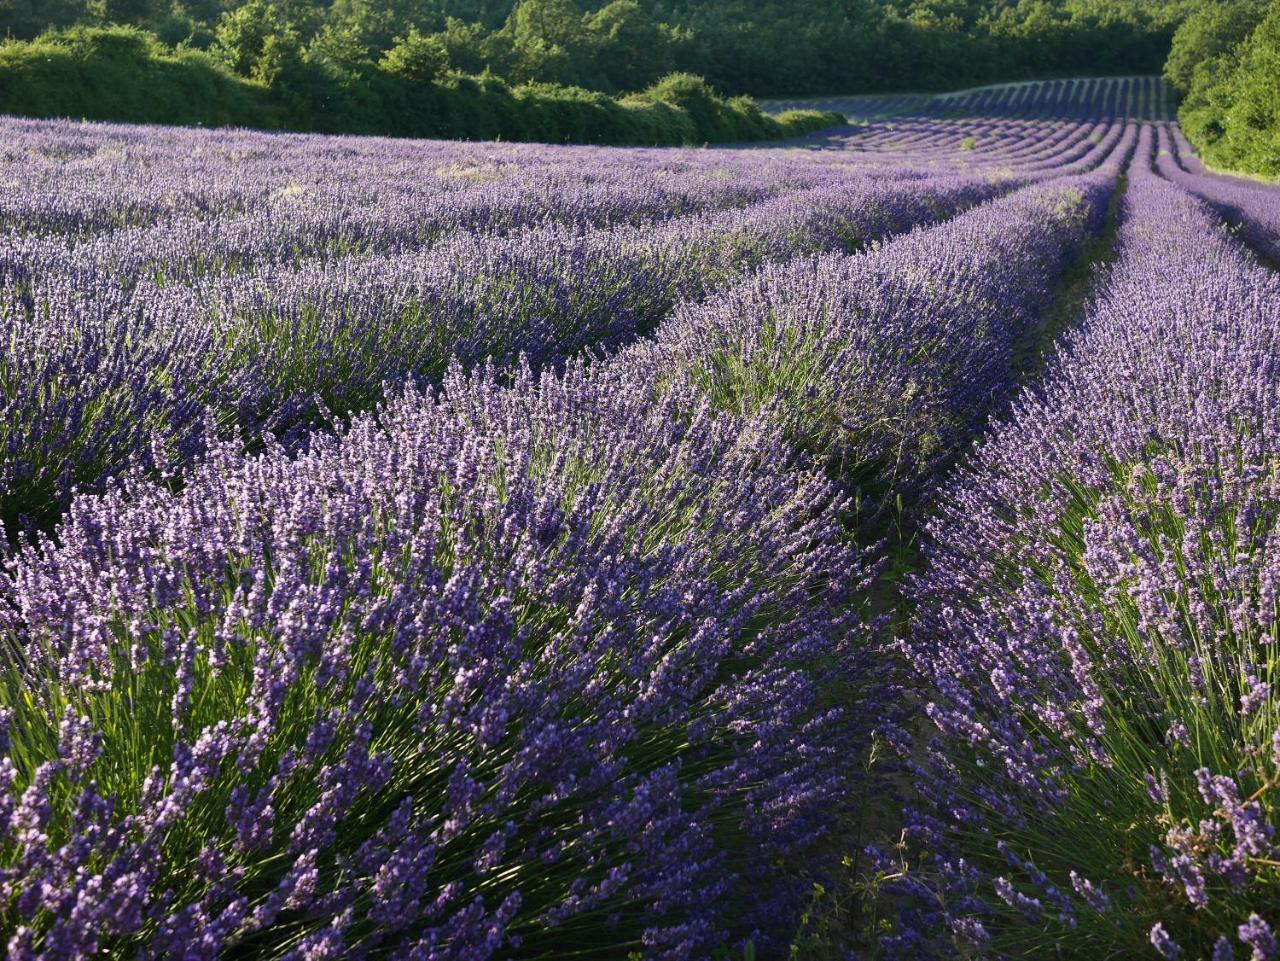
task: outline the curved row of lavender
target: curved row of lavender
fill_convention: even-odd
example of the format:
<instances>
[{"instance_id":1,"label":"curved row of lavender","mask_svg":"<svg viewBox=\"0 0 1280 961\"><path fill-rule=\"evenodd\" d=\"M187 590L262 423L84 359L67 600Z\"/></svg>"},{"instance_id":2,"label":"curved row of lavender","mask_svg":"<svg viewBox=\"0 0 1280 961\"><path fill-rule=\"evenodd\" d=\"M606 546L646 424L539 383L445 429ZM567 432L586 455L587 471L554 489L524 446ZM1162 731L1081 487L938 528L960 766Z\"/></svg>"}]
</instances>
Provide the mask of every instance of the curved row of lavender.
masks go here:
<instances>
[{"instance_id":1,"label":"curved row of lavender","mask_svg":"<svg viewBox=\"0 0 1280 961\"><path fill-rule=\"evenodd\" d=\"M763 103L771 113L800 108L837 111L851 118L874 120L915 116L954 117L967 123L979 118L995 116L1028 119L1095 119L1172 120L1177 95L1162 78L1155 76L1133 76L1034 81L989 86L953 93L868 95L800 100L774 100Z\"/></svg>"},{"instance_id":2,"label":"curved row of lavender","mask_svg":"<svg viewBox=\"0 0 1280 961\"><path fill-rule=\"evenodd\" d=\"M1280 192L1259 182L1208 173L1191 153L1191 147L1176 127L1161 126L1159 133L1159 153L1157 167L1162 176L1209 203L1239 229L1244 240L1276 266L1280 266ZM1193 158L1187 168L1181 164L1188 162L1186 158Z\"/></svg>"},{"instance_id":3,"label":"curved row of lavender","mask_svg":"<svg viewBox=\"0 0 1280 961\"><path fill-rule=\"evenodd\" d=\"M450 360L511 362L521 352L537 367L586 348L611 349L648 330L677 303L702 296L760 265L816 251L848 251L918 224L942 218L1029 180L1090 170L1114 148L1124 128L1069 125L1046 145L1023 133L990 152L985 174L889 172L849 162L787 161L762 150L755 169L735 155L658 154L629 168L613 151L600 166L567 171L559 153L528 151L529 170L481 145L429 145L437 169L500 170L478 185L438 189L443 176L411 189L377 177L344 198L339 190L345 154L322 138L276 138L303 154L295 170L286 158L270 160L263 183L307 182L301 193L269 197L248 213L163 218L149 225L68 234L60 212L7 235L0 308L11 333L0 349L7 376L0 397L0 519L10 531L49 526L76 487L90 491L132 469L173 478L218 436L271 434L294 445L318 425L372 406L389 383L436 383ZM244 185L233 158L249 151L253 139L207 134L215 160L192 174L186 197L221 196ZM46 125L25 133L60 156L98 132ZM165 155L158 145L134 144L110 127L106 152L134 150L159 165ZM396 147L388 164L393 175L404 176L405 148ZM76 180L69 199L88 206ZM663 155L668 177L653 177Z\"/></svg>"},{"instance_id":4,"label":"curved row of lavender","mask_svg":"<svg viewBox=\"0 0 1280 961\"><path fill-rule=\"evenodd\" d=\"M7 293L10 334L2 361L12 376L0 407L5 455L0 462L0 516L42 518L62 508L73 485L93 487L132 468L165 475L180 471L210 440L229 432L252 438L266 430L288 441L332 417L370 408L388 382L438 382L449 362L512 361L523 352L537 367L589 347L608 349L645 332L679 300L702 295L757 264L814 250L850 249L973 204L1008 187L972 177L924 182L877 180L797 191L741 209L674 220L647 227L584 231L579 227L545 227L506 236L462 233L423 252L359 257L214 277L188 284L145 282L125 291L61 275ZM24 261L34 273L44 265L33 256Z\"/></svg>"},{"instance_id":5,"label":"curved row of lavender","mask_svg":"<svg viewBox=\"0 0 1280 961\"><path fill-rule=\"evenodd\" d=\"M765 422L744 423L674 394L659 402L625 378L571 368L502 388L488 376L451 375L439 398L410 393L336 442L322 438L307 456L220 454L197 470L181 498L141 485L103 499L80 498L52 543L14 567L7 640L21 645L45 703L28 711L10 699L11 902L30 957L66 957L75 949L152 957L212 957L234 949L268 957L363 956L470 958L543 955L701 957L753 920L779 925L794 892L770 890L770 864L802 857L821 836L845 778L839 711L819 705L822 681L856 653L858 630L846 600L867 574L838 536L839 498L827 481L791 472L781 437Z\"/></svg>"},{"instance_id":6,"label":"curved row of lavender","mask_svg":"<svg viewBox=\"0 0 1280 961\"><path fill-rule=\"evenodd\" d=\"M1071 118L1079 119L1128 117L1143 120L1163 120L1173 118L1174 95L1162 78L1153 76L1135 76L1118 78L1090 78L1026 82L1018 84L995 85L961 93L937 95L917 111L921 115L969 118L993 115L1003 116Z\"/></svg>"},{"instance_id":7,"label":"curved row of lavender","mask_svg":"<svg viewBox=\"0 0 1280 961\"><path fill-rule=\"evenodd\" d=\"M1082 330L1068 340L1041 389L1029 390L938 496L939 516L929 529L928 566L911 588L918 613L900 648L928 692L932 742L915 755L903 730L896 736L911 760L921 801L910 811L907 849L881 856L904 925L881 945L889 955L913 958L1096 956L1269 961L1277 956L1280 796L1280 700L1277 696L1277 452L1280 448L1280 280L1227 235L1212 209L1150 170L1153 130L1146 127L1121 211L1119 257Z\"/></svg>"},{"instance_id":8,"label":"curved row of lavender","mask_svg":"<svg viewBox=\"0 0 1280 961\"><path fill-rule=\"evenodd\" d=\"M661 383L693 385L721 409L748 415L767 408L799 449L828 462L850 488L877 501L866 506L874 514L879 498L917 488L973 433L1013 381L1016 352L1030 341L1064 271L1089 238L1100 233L1116 179L1137 135L1133 128L1114 148L1110 160L1093 173L1029 186L935 227L919 230L854 257L820 256L765 267L745 281L699 303L681 304L648 342L641 342L630 354Z\"/></svg>"},{"instance_id":9,"label":"curved row of lavender","mask_svg":"<svg viewBox=\"0 0 1280 961\"><path fill-rule=\"evenodd\" d=\"M1033 332L1061 272L1100 223L1119 161L1088 174L1037 183L855 256L803 258L677 308L647 342L602 362L446 371L440 389L407 387L338 434L319 433L299 452L270 440L260 454L219 443L189 471L182 493L141 477L74 502L54 538L40 537L10 557L0 590L5 667L4 922L12 953L48 959L100 954L128 957L703 958L742 937L780 951L847 818L878 680L858 612L877 563L849 541L850 489L860 473L827 476L833 460L883 461L878 477L926 471L1012 383L1012 351ZM723 228L673 222L635 232L635 248L672 256L665 282L699 299L753 264L746 252L838 249L865 238L860 222L894 224L892 213L830 193L789 220L782 201L752 228L751 208L731 217L748 239L710 247ZM933 219L1004 189L933 178L908 190ZM563 317L634 294L603 281L548 288ZM892 454L894 431L909 423L931 438L903 460ZM457 264L501 243L478 235L447 242ZM800 413L833 403L821 438L797 429ZM578 251L604 234L530 234ZM853 197L908 197L900 184L875 182ZM1095 144L1122 158L1133 137L1119 134ZM590 277L566 254L556 270ZM858 691L866 699L843 705L834 693ZM512 309L511 337L527 323Z\"/></svg>"}]
</instances>

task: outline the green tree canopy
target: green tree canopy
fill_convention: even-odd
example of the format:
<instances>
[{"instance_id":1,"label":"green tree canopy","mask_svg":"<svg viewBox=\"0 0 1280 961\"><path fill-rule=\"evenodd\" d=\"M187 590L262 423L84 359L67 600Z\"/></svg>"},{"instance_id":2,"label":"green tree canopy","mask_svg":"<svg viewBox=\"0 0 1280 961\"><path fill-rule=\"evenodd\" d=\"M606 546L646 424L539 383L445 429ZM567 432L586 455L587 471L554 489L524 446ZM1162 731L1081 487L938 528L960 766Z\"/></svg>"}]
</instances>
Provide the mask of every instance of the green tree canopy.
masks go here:
<instances>
[{"instance_id":1,"label":"green tree canopy","mask_svg":"<svg viewBox=\"0 0 1280 961\"><path fill-rule=\"evenodd\" d=\"M416 83L430 83L443 73L449 66L448 51L444 43L438 36L421 34L414 27L404 38L398 38L390 50L385 53L381 61L382 68L391 74Z\"/></svg>"},{"instance_id":2,"label":"green tree canopy","mask_svg":"<svg viewBox=\"0 0 1280 961\"><path fill-rule=\"evenodd\" d=\"M1220 3L1208 3L1193 11L1179 27L1172 39L1170 54L1164 66L1164 76L1175 88L1184 93L1190 90L1196 69L1219 57L1229 54L1252 34L1266 12L1266 0L1228 0Z\"/></svg>"},{"instance_id":3,"label":"green tree canopy","mask_svg":"<svg viewBox=\"0 0 1280 961\"><path fill-rule=\"evenodd\" d=\"M593 37L600 71L612 89L627 91L642 89L674 68L672 30L654 19L636 0L613 0L587 20L588 31Z\"/></svg>"},{"instance_id":4,"label":"green tree canopy","mask_svg":"<svg viewBox=\"0 0 1280 961\"><path fill-rule=\"evenodd\" d=\"M332 45L337 37L359 35L373 64L412 31L441 37L452 68L474 74L488 69L514 83L531 81L581 85L608 92L640 90L674 68L704 76L719 90L776 96L931 88L950 89L974 84L1057 75L1155 72L1162 66L1174 28L1187 13L1212 0L271 0L274 15L307 50L322 32L327 35L309 58L329 65L346 55ZM249 10L248 20L260 20L262 0L0 0L0 32L31 39L43 29L71 24L127 23L149 27L171 43L208 48L223 17Z\"/></svg>"}]
</instances>

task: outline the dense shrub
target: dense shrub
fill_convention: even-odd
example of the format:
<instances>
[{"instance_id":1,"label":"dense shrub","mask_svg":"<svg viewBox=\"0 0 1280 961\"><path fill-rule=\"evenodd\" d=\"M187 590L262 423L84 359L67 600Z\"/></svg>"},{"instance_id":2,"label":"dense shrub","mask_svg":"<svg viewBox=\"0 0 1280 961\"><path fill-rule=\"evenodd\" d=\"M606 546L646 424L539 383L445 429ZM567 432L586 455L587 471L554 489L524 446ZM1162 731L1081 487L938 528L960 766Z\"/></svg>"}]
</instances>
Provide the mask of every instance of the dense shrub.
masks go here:
<instances>
[{"instance_id":1,"label":"dense shrub","mask_svg":"<svg viewBox=\"0 0 1280 961\"><path fill-rule=\"evenodd\" d=\"M382 57L382 67L389 73L407 80L420 83L434 81L448 66L448 51L443 41L436 37L424 35L412 29L405 37L397 39L396 44Z\"/></svg>"},{"instance_id":2,"label":"dense shrub","mask_svg":"<svg viewBox=\"0 0 1280 961\"><path fill-rule=\"evenodd\" d=\"M30 115L160 123L274 125L282 120L259 88L232 75L212 56L194 50L168 51L151 35L131 27L74 28L29 42L0 43L0 110Z\"/></svg>"},{"instance_id":3,"label":"dense shrub","mask_svg":"<svg viewBox=\"0 0 1280 961\"><path fill-rule=\"evenodd\" d=\"M251 7L243 7L234 21L225 21L212 52L166 48L154 35L131 27L76 27L27 42L0 43L0 111L28 116L207 125L234 125L404 136L615 144L671 145L752 140L799 135L842 122L840 115L796 111L778 120L765 116L750 99L723 100L698 78L676 75L642 95L618 100L603 93L545 83L511 86L492 73L475 76L448 70L448 52L436 37L413 33L399 41L378 65L359 58L359 38L329 32L304 50L290 34L263 30Z\"/></svg>"}]
</instances>

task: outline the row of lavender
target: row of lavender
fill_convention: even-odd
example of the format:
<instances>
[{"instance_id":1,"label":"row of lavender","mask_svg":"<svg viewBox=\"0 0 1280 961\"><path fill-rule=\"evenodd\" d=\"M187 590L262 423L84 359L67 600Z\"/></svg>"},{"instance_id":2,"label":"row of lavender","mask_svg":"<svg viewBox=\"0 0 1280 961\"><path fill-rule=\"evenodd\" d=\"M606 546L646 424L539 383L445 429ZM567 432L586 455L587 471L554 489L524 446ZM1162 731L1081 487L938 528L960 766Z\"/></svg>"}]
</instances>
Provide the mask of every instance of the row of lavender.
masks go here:
<instances>
[{"instance_id":1,"label":"row of lavender","mask_svg":"<svg viewBox=\"0 0 1280 961\"><path fill-rule=\"evenodd\" d=\"M907 849L880 857L902 911L903 928L881 944L892 955L912 958L1086 956L1275 960L1280 882L1280 663L1277 628L1280 473L1280 279L1223 231L1217 215L1177 183L1211 199L1275 209L1275 193L1180 172L1166 155L1150 168L1157 132L1146 127L1121 213L1118 259L1081 332L1068 340L1042 388L1028 392L939 495L940 514L929 530L928 568L910 588L918 613L899 647L929 695L933 739L922 756L902 730L895 738L914 768L919 797L910 814Z\"/></svg>"},{"instance_id":2,"label":"row of lavender","mask_svg":"<svg viewBox=\"0 0 1280 961\"><path fill-rule=\"evenodd\" d=\"M1156 164L1161 175L1209 203L1241 232L1242 238L1259 253L1275 265L1280 265L1280 192L1261 183L1207 172L1192 152L1190 146L1176 126L1161 126L1160 131L1159 154Z\"/></svg>"},{"instance_id":3,"label":"row of lavender","mask_svg":"<svg viewBox=\"0 0 1280 961\"><path fill-rule=\"evenodd\" d=\"M215 442L178 493L144 478L74 502L55 536L22 547L5 567L0 635L16 660L6 669L3 924L19 957L268 957L705 957L738 937L777 947L795 920L805 888L833 852L878 694L858 602L876 565L843 524L862 490L887 498L912 487L960 444L1012 382L1015 353L1033 332L1062 272L1100 225L1133 131L1108 139L1108 162L1094 172L1040 181L862 253L803 257L731 282L751 264L807 251L840 250L1017 187L953 181L871 184L808 204L732 212L747 240L702 222L640 230L626 259L601 281L547 288L547 316L611 318L650 271L675 308L643 312L654 336L598 363L446 372L440 389L401 387L373 413L297 452L272 442L258 455ZM399 283L367 293L377 269L323 297L360 298L348 316L401 318ZM589 251L614 230L537 234L537 249ZM550 360L583 343L561 329L535 352ZM499 241L460 236L460 267ZM524 343L529 317L513 310L502 335ZM556 259L559 276L582 277L590 256Z\"/></svg>"},{"instance_id":4,"label":"row of lavender","mask_svg":"<svg viewBox=\"0 0 1280 961\"><path fill-rule=\"evenodd\" d=\"M676 193L700 209L681 217L650 196L614 182L608 169L587 172L609 188L594 200L554 206L559 223L539 225L549 197L507 181L445 193L427 215L333 212L322 230L311 206L299 205L297 216L214 217L67 237L56 220L39 233L10 234L0 308L11 333L0 349L6 375L0 393L0 518L11 531L50 524L75 488L91 490L131 469L172 476L217 437L270 434L294 446L319 424L372 406L388 382L436 383L450 360L510 362L523 352L535 367L587 348L608 349L651 329L676 303L702 297L762 264L820 251L851 251L882 237L963 209L1033 179L1091 169L1116 146L1122 127L1098 130L1070 127L1047 145L1016 141L988 175L888 176L849 165L793 170L765 160L758 175L718 176L739 161L703 160Z\"/></svg>"}]
</instances>

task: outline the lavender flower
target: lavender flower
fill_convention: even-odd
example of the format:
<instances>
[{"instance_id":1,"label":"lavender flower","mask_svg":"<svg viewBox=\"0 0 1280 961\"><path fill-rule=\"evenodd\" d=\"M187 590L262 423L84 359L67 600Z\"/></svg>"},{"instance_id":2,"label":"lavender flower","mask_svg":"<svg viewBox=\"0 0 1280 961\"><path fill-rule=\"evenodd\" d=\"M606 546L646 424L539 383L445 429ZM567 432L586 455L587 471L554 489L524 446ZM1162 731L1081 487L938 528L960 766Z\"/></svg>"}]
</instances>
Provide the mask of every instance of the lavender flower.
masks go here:
<instances>
[{"instance_id":1,"label":"lavender flower","mask_svg":"<svg viewBox=\"0 0 1280 961\"><path fill-rule=\"evenodd\" d=\"M1245 923L1240 925L1237 932L1240 939L1243 943L1252 949L1249 961L1274 961L1278 953L1277 941L1272 932L1270 925L1256 914L1251 914Z\"/></svg>"},{"instance_id":2,"label":"lavender flower","mask_svg":"<svg viewBox=\"0 0 1280 961\"><path fill-rule=\"evenodd\" d=\"M1175 961L1183 955L1183 949L1170 936L1161 923L1157 923L1151 928L1149 938L1151 944L1165 961Z\"/></svg>"}]
</instances>

